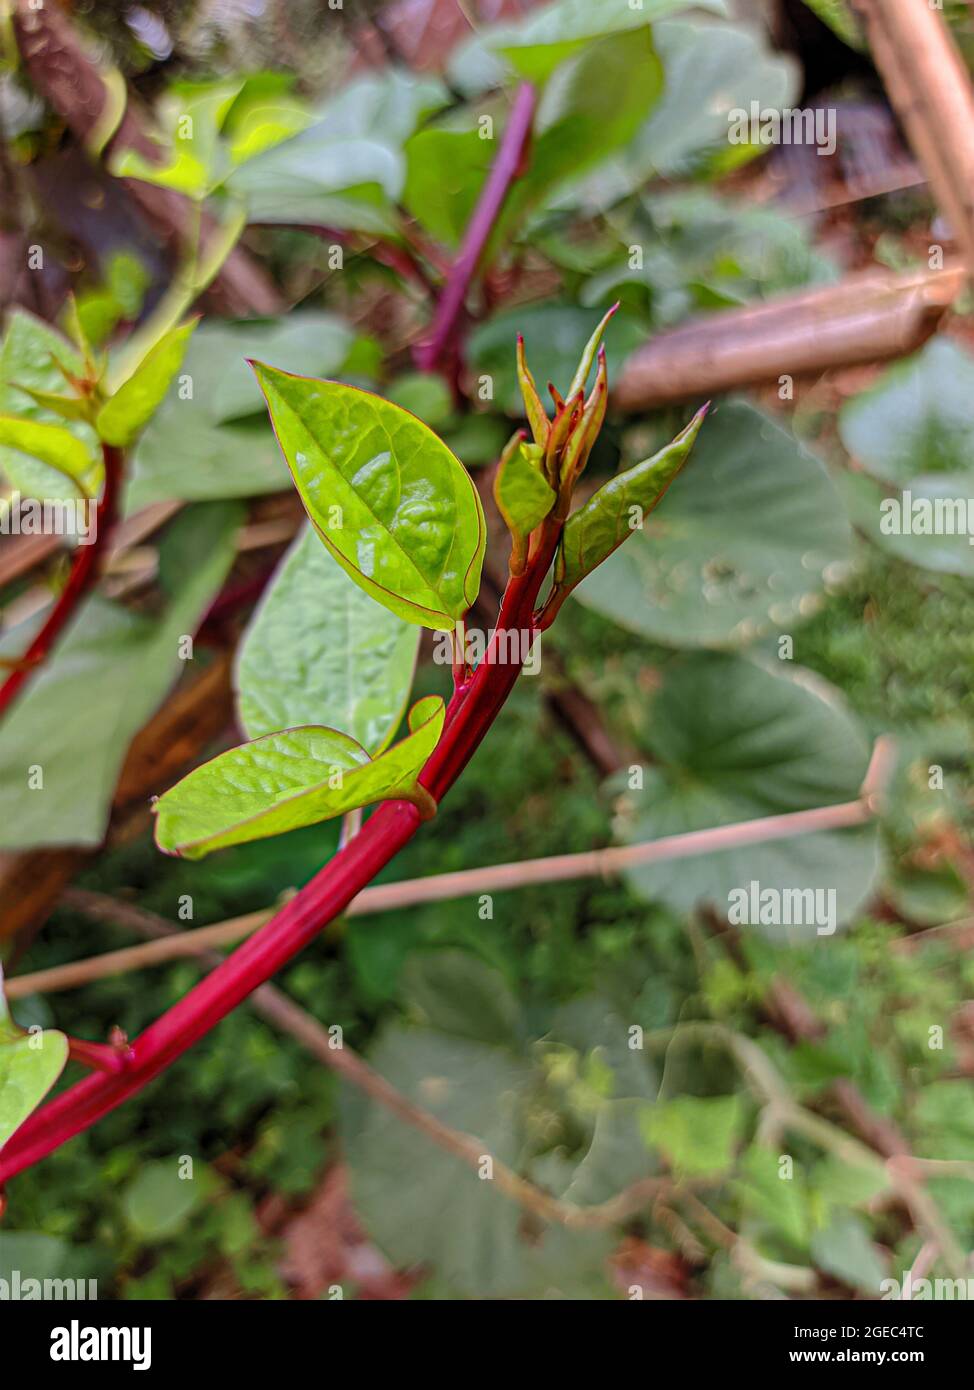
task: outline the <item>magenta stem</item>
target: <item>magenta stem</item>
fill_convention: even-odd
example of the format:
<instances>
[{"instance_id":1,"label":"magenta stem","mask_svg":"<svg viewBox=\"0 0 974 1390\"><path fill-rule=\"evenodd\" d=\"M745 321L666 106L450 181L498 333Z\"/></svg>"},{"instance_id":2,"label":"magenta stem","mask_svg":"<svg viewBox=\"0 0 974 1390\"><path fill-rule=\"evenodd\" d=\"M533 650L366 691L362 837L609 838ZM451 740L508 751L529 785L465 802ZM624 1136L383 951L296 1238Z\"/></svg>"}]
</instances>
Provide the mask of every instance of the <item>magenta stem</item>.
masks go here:
<instances>
[{"instance_id":1,"label":"magenta stem","mask_svg":"<svg viewBox=\"0 0 974 1390\"><path fill-rule=\"evenodd\" d=\"M421 823L418 809L410 802L394 801L380 806L360 832L277 914L132 1043L120 1071L92 1073L29 1117L0 1152L0 1184L32 1165L143 1088L285 964L339 914L415 834ZM546 525L537 551L524 574L510 581L503 600L494 639L469 682L455 693L448 707L443 735L419 778L438 803L463 770L501 709L520 672L520 662L499 662L496 655L507 647L503 632L532 628L534 605L557 546L560 526Z\"/></svg>"},{"instance_id":2,"label":"magenta stem","mask_svg":"<svg viewBox=\"0 0 974 1390\"><path fill-rule=\"evenodd\" d=\"M512 184L521 169L531 132L537 97L535 89L530 83L522 83L517 90L498 154L466 231L461 248L450 270L434 314L429 341L417 348L416 364L424 371L435 370L452 347L468 290Z\"/></svg>"}]
</instances>

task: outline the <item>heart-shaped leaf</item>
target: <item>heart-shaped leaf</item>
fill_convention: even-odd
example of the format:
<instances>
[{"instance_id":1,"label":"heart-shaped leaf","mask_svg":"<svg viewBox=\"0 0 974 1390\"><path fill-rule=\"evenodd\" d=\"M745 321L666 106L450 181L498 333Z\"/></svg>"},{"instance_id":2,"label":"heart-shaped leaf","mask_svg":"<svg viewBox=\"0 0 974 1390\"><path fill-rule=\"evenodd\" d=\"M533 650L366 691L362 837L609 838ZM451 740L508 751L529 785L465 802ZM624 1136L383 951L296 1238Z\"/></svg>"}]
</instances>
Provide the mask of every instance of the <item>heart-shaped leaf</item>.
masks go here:
<instances>
[{"instance_id":1,"label":"heart-shaped leaf","mask_svg":"<svg viewBox=\"0 0 974 1390\"><path fill-rule=\"evenodd\" d=\"M862 729L831 689L802 671L778 674L737 656L711 652L685 656L666 669L662 686L647 713L644 736L656 763L645 771L641 790L626 788L617 806L616 831L628 841L637 842L855 800L868 764L869 745ZM691 857L632 867L626 877L636 892L683 912L702 902L727 915L733 892L749 892L753 882L780 895L812 892L816 910L832 908L833 921L753 922L742 930L765 934L777 941L815 940L850 919L872 891L880 865L876 825L864 825L846 829L824 830L754 844L707 850Z\"/></svg>"},{"instance_id":2,"label":"heart-shaped leaf","mask_svg":"<svg viewBox=\"0 0 974 1390\"><path fill-rule=\"evenodd\" d=\"M64 1034L54 1029L28 1034L16 1025L10 1015L3 992L3 974L0 968L0 1150L41 1102L61 1074L68 1058L68 1041Z\"/></svg>"},{"instance_id":3,"label":"heart-shaped leaf","mask_svg":"<svg viewBox=\"0 0 974 1390\"><path fill-rule=\"evenodd\" d=\"M579 601L639 634L676 646L743 643L780 626L791 632L791 624L813 609L816 591L839 578L851 558L851 531L836 488L823 467L785 428L746 402L723 402L712 426L702 432L694 448L694 466L680 472L665 503L629 541L586 578L574 593Z\"/></svg>"},{"instance_id":4,"label":"heart-shaped leaf","mask_svg":"<svg viewBox=\"0 0 974 1390\"><path fill-rule=\"evenodd\" d=\"M442 698L431 696L418 701L409 714L410 735L374 759L351 736L326 727L305 727L270 734L222 754L192 772L156 802L156 842L164 852L195 860L216 849L268 837L327 820L383 799L424 799L416 778L440 737L445 714Z\"/></svg>"},{"instance_id":5,"label":"heart-shaped leaf","mask_svg":"<svg viewBox=\"0 0 974 1390\"><path fill-rule=\"evenodd\" d=\"M706 407L698 412L674 440L654 455L619 474L601 487L566 523L556 569L556 579L559 587L568 592L599 565L641 525L643 520L658 504L687 459L705 415Z\"/></svg>"},{"instance_id":6,"label":"heart-shaped leaf","mask_svg":"<svg viewBox=\"0 0 974 1390\"><path fill-rule=\"evenodd\" d=\"M486 542L486 524L477 491L461 463L426 425L400 408L374 394L338 383L293 375L253 362L277 436L307 512L327 547L350 576L373 598L407 621L451 631L476 599Z\"/></svg>"},{"instance_id":7,"label":"heart-shaped leaf","mask_svg":"<svg viewBox=\"0 0 974 1390\"><path fill-rule=\"evenodd\" d=\"M307 526L286 556L254 615L238 654L236 678L240 719L248 736L255 739L270 732L307 725L318 719L345 731L373 755L395 734L408 698L421 631L375 603L345 574L311 527Z\"/></svg>"},{"instance_id":8,"label":"heart-shaped leaf","mask_svg":"<svg viewBox=\"0 0 974 1390\"><path fill-rule=\"evenodd\" d=\"M921 351L893 365L869 387L844 405L839 417L839 430L843 445L869 473L892 484L907 485L920 474L959 473L970 468L974 441L974 421L970 406L974 385L974 356L943 334L931 339Z\"/></svg>"},{"instance_id":9,"label":"heart-shaped leaf","mask_svg":"<svg viewBox=\"0 0 974 1390\"><path fill-rule=\"evenodd\" d=\"M102 408L97 417L96 426L99 436L109 444L123 446L130 444L148 423L165 398L172 380L180 369L189 340L199 319L168 330Z\"/></svg>"}]
</instances>

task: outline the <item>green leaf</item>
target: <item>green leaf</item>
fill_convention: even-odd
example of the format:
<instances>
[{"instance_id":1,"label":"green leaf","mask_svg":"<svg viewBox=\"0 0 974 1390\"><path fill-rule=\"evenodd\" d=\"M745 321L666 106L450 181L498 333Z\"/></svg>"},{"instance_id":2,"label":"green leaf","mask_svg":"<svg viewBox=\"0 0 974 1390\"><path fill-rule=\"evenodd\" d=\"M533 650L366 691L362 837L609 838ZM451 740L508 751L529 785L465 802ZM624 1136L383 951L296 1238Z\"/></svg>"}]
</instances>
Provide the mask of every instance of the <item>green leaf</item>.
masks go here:
<instances>
[{"instance_id":1,"label":"green leaf","mask_svg":"<svg viewBox=\"0 0 974 1390\"><path fill-rule=\"evenodd\" d=\"M781 109L797 99L801 87L800 70L792 57L772 51L765 28L706 20L665 19L653 27L653 39L667 78L660 100L625 149L597 169L577 192L580 204L591 211L604 208L632 194L656 178L712 177L760 154L764 146L728 143L728 114L735 109L749 110L753 100L762 108Z\"/></svg>"},{"instance_id":2,"label":"green leaf","mask_svg":"<svg viewBox=\"0 0 974 1390\"><path fill-rule=\"evenodd\" d=\"M184 1228L189 1218L198 1207L203 1196L200 1181L196 1177L180 1178L178 1160L168 1159L147 1164L142 1167L122 1196L121 1207L127 1227L140 1242L152 1243L169 1239Z\"/></svg>"},{"instance_id":3,"label":"green leaf","mask_svg":"<svg viewBox=\"0 0 974 1390\"><path fill-rule=\"evenodd\" d=\"M494 496L499 510L511 533L514 543L511 564L513 575L523 572L528 536L550 512L557 496L541 472L542 447L536 444L525 444L520 431L503 452L494 482Z\"/></svg>"},{"instance_id":4,"label":"green leaf","mask_svg":"<svg viewBox=\"0 0 974 1390\"><path fill-rule=\"evenodd\" d=\"M246 200L250 221L276 223L302 223L397 236L394 203L402 197L405 168L403 145L424 117L444 105L448 96L440 80L394 69L386 69L381 77L367 76L343 87L334 99L321 108L308 128L255 157L232 173L225 183L227 191Z\"/></svg>"},{"instance_id":5,"label":"green leaf","mask_svg":"<svg viewBox=\"0 0 974 1390\"><path fill-rule=\"evenodd\" d=\"M974 473L936 473L913 477L901 491L860 472L851 471L839 476L840 489L853 524L881 550L909 564L937 573L974 577Z\"/></svg>"},{"instance_id":6,"label":"green leaf","mask_svg":"<svg viewBox=\"0 0 974 1390\"><path fill-rule=\"evenodd\" d=\"M705 409L698 412L672 442L650 458L629 468L606 483L577 511L571 515L565 527L555 577L559 586L568 592L597 567L633 533L660 502L667 489L687 460L705 415Z\"/></svg>"},{"instance_id":7,"label":"green leaf","mask_svg":"<svg viewBox=\"0 0 974 1390\"><path fill-rule=\"evenodd\" d=\"M418 131L405 146L407 165L402 201L411 215L437 239L452 247L459 246L491 166L497 142L481 138L479 131L430 128Z\"/></svg>"},{"instance_id":8,"label":"green leaf","mask_svg":"<svg viewBox=\"0 0 974 1390\"><path fill-rule=\"evenodd\" d=\"M421 632L374 602L353 583L308 526L290 549L258 607L238 651L236 677L240 718L247 736L254 739L271 732L321 721L348 733L372 755L384 747L396 731L408 699Z\"/></svg>"},{"instance_id":9,"label":"green leaf","mask_svg":"<svg viewBox=\"0 0 974 1390\"><path fill-rule=\"evenodd\" d=\"M393 205L402 196L405 168L403 145L423 118L447 102L446 90L437 79L387 68L380 77L368 76L344 86L307 129L252 159L231 174L226 184L227 191L246 200L250 221L319 224L335 229L398 235Z\"/></svg>"},{"instance_id":10,"label":"green leaf","mask_svg":"<svg viewBox=\"0 0 974 1390\"><path fill-rule=\"evenodd\" d=\"M41 1103L64 1069L68 1055L68 1041L64 1034L55 1030L27 1033L16 1025L10 1015L3 990L3 973L0 967L0 1150L29 1116Z\"/></svg>"},{"instance_id":11,"label":"green leaf","mask_svg":"<svg viewBox=\"0 0 974 1390\"><path fill-rule=\"evenodd\" d=\"M657 765L645 770L642 791L626 790L617 808L616 832L628 842L653 841L665 836L855 800L868 764L870 744L835 692L805 672L773 673L754 663L728 654L701 653L682 658L667 668L661 689L647 712L643 738ZM626 876L638 893L682 912L704 902L726 916L734 893L756 882L763 889L833 892L836 924L847 922L873 890L879 867L876 826L811 833L706 853L631 869ZM816 923L757 923L740 928L781 941L820 940Z\"/></svg>"},{"instance_id":12,"label":"green leaf","mask_svg":"<svg viewBox=\"0 0 974 1390\"><path fill-rule=\"evenodd\" d=\"M623 0L556 0L556 2L531 12L519 26L507 26L486 35L490 48L501 53L525 78L540 83L546 81L557 66L594 39L607 35L620 33L646 25L668 14L686 7L686 0L647 0L637 8L631 7ZM699 7L724 13L726 8L722 0L705 0Z\"/></svg>"},{"instance_id":13,"label":"green leaf","mask_svg":"<svg viewBox=\"0 0 974 1390\"><path fill-rule=\"evenodd\" d=\"M851 6L846 0L804 0L808 7L850 47L859 51L866 51L867 45L861 27Z\"/></svg>"},{"instance_id":14,"label":"green leaf","mask_svg":"<svg viewBox=\"0 0 974 1390\"><path fill-rule=\"evenodd\" d=\"M669 491L666 502L634 536L580 585L575 598L633 632L674 645L743 643L779 627L791 632L796 621L816 610L816 591L840 578L851 559L851 531L836 488L818 459L806 451L790 432L747 403L722 403L694 446L694 467L683 470Z\"/></svg>"},{"instance_id":15,"label":"green leaf","mask_svg":"<svg viewBox=\"0 0 974 1390\"><path fill-rule=\"evenodd\" d=\"M922 474L966 472L970 470L974 449L974 417L969 404L974 396L974 356L950 338L939 336L932 338L921 351L889 368L872 386L845 404L839 416L840 437L846 450L875 477L903 486Z\"/></svg>"},{"instance_id":16,"label":"green leaf","mask_svg":"<svg viewBox=\"0 0 974 1390\"><path fill-rule=\"evenodd\" d=\"M11 448L32 456L77 483L81 483L95 466L96 461L85 444L62 426L0 415L0 446Z\"/></svg>"},{"instance_id":17,"label":"green leaf","mask_svg":"<svg viewBox=\"0 0 974 1390\"><path fill-rule=\"evenodd\" d=\"M709 1098L685 1096L659 1103L643 1112L642 1129L646 1142L661 1150L674 1172L680 1176L702 1176L722 1173L730 1167L734 1158L735 1148L743 1127L744 1111L740 1096Z\"/></svg>"},{"instance_id":18,"label":"green leaf","mask_svg":"<svg viewBox=\"0 0 974 1390\"><path fill-rule=\"evenodd\" d=\"M515 354L510 349L519 332L523 332L526 356L536 381L541 385L550 380L558 387L571 380L591 333L593 314L572 304L554 302L502 312L478 327L471 335L469 346L471 360L478 374L489 376L492 381L496 407L517 418L523 418L524 406L517 378ZM606 343L607 362L610 378L617 374L627 356L645 341L646 330L632 315L617 315Z\"/></svg>"},{"instance_id":19,"label":"green leaf","mask_svg":"<svg viewBox=\"0 0 974 1390\"><path fill-rule=\"evenodd\" d=\"M60 416L29 396L31 391L46 392L58 395L65 390L65 376L58 363L75 376L83 374L84 364L79 354L63 336L43 321L23 310L17 309L8 314L6 330L0 350L0 414L56 425ZM0 468L11 486L27 497L61 499L64 493L63 475L48 465L19 451L0 446ZM85 445L90 455L95 456L97 443L93 430L83 421L71 421L66 428ZM89 485L94 493L100 482L101 464L99 458Z\"/></svg>"},{"instance_id":20,"label":"green leaf","mask_svg":"<svg viewBox=\"0 0 974 1390\"><path fill-rule=\"evenodd\" d=\"M439 374L420 372L409 372L398 377L385 389L385 395L388 400L417 416L432 429L438 430L453 417L453 402L448 385Z\"/></svg>"},{"instance_id":21,"label":"green leaf","mask_svg":"<svg viewBox=\"0 0 974 1390\"><path fill-rule=\"evenodd\" d=\"M609 35L586 45L580 52L558 67L542 94L535 122L535 136L529 169L513 189L506 214L512 221L568 183L577 183L589 167L604 160L633 139L663 91L663 66L654 46L652 30L645 25L633 31Z\"/></svg>"},{"instance_id":22,"label":"green leaf","mask_svg":"<svg viewBox=\"0 0 974 1390\"><path fill-rule=\"evenodd\" d=\"M0 849L25 849L47 844L99 845L103 840L116 783L131 740L158 706L185 666L178 655L181 637L194 632L229 570L242 514L236 505L206 504L188 509L167 528L160 547L160 571L168 572L170 552L193 555L192 567L183 564L177 590L157 617L139 614L97 597L92 598L32 680L28 699L17 701L0 723ZM12 629L0 642L0 655L19 656L28 640L21 629ZM40 768L44 787L31 786L30 768Z\"/></svg>"},{"instance_id":23,"label":"green leaf","mask_svg":"<svg viewBox=\"0 0 974 1390\"><path fill-rule=\"evenodd\" d=\"M124 447L132 443L145 427L161 404L182 364L189 340L198 322L198 318L168 331L148 353L131 375L117 389L98 414L96 425L99 436L109 444Z\"/></svg>"},{"instance_id":24,"label":"green leaf","mask_svg":"<svg viewBox=\"0 0 974 1390\"><path fill-rule=\"evenodd\" d=\"M326 546L352 578L375 599L408 621L450 631L477 598L486 540L486 526L477 490L459 461L428 427L396 406L368 392L337 383L296 376L254 362L281 448L309 515Z\"/></svg>"},{"instance_id":25,"label":"green leaf","mask_svg":"<svg viewBox=\"0 0 974 1390\"><path fill-rule=\"evenodd\" d=\"M439 740L445 713L442 699L432 696L417 701L409 715L410 735L372 760L362 746L345 733L324 727L303 727L271 734L223 753L190 773L157 801L156 842L164 852L195 860L215 850L321 822L381 800L417 798L417 776Z\"/></svg>"},{"instance_id":26,"label":"green leaf","mask_svg":"<svg viewBox=\"0 0 974 1390\"><path fill-rule=\"evenodd\" d=\"M71 421L88 421L90 407L87 401L78 397L68 396L56 392L39 390L24 386L19 388L41 409Z\"/></svg>"},{"instance_id":27,"label":"green leaf","mask_svg":"<svg viewBox=\"0 0 974 1390\"><path fill-rule=\"evenodd\" d=\"M763 1227L769 1227L801 1250L806 1249L809 1236L809 1198L806 1184L800 1172L788 1176L783 1173L779 1152L754 1143L747 1151L740 1165L740 1178L733 1184L746 1212Z\"/></svg>"},{"instance_id":28,"label":"green leaf","mask_svg":"<svg viewBox=\"0 0 974 1390\"><path fill-rule=\"evenodd\" d=\"M849 1211L836 1211L828 1227L813 1234L811 1242L812 1259L819 1268L845 1284L873 1298L879 1297L882 1282L888 1275L887 1264L871 1240L867 1229L861 1218Z\"/></svg>"},{"instance_id":29,"label":"green leaf","mask_svg":"<svg viewBox=\"0 0 974 1390\"><path fill-rule=\"evenodd\" d=\"M524 1026L520 1007L501 973L467 951L440 949L412 955L406 964L403 980L404 995L426 1024L442 1033L502 1046L512 1046L521 1040Z\"/></svg>"},{"instance_id":30,"label":"green leaf","mask_svg":"<svg viewBox=\"0 0 974 1390\"><path fill-rule=\"evenodd\" d=\"M396 1267L431 1266L456 1294L480 1297L503 1296L520 1285L523 1257L518 1233L523 1214L518 1205L498 1192L496 1182L482 1180L477 1171L356 1089L343 1086L341 1119L342 1145L348 1161L352 1203L368 1231ZM484 1155L514 1166L523 1148L522 1110L530 1081L530 1069L507 1051L457 1036L395 1027L387 1028L368 1060L398 1091L432 1112L443 1122L482 1141ZM408 1202L403 1201L403 1177L412 1173Z\"/></svg>"},{"instance_id":31,"label":"green leaf","mask_svg":"<svg viewBox=\"0 0 974 1390\"><path fill-rule=\"evenodd\" d=\"M262 395L245 356L255 353L271 358L286 370L309 370L321 376L339 372L354 341L351 329L333 314L299 311L279 320L204 321L191 339L179 379L186 387L171 386L167 397L137 443L127 501L130 510L173 497L189 500L251 496L288 487L288 476L272 434L267 428Z\"/></svg>"}]
</instances>

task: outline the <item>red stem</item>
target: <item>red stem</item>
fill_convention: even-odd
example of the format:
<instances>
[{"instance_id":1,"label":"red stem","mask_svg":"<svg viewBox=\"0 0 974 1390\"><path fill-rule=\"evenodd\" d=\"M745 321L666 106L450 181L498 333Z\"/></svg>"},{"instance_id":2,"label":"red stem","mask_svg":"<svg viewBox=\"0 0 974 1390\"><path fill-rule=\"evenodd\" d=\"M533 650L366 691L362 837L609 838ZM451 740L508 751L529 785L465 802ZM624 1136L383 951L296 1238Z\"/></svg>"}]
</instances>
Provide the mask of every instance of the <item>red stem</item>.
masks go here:
<instances>
[{"instance_id":1,"label":"red stem","mask_svg":"<svg viewBox=\"0 0 974 1390\"><path fill-rule=\"evenodd\" d=\"M95 511L94 539L90 545L77 545L67 582L44 623L18 664L0 687L0 717L4 714L27 683L35 669L46 659L59 636L99 577L110 534L117 518L122 471L123 452L114 446L102 445L105 473L103 490Z\"/></svg>"},{"instance_id":2,"label":"red stem","mask_svg":"<svg viewBox=\"0 0 974 1390\"><path fill-rule=\"evenodd\" d=\"M416 354L417 365L424 371L433 371L451 349L469 287L512 184L521 169L531 131L536 103L536 90L529 82L518 87L498 154L467 229L460 251L450 270L434 315L429 341L418 348Z\"/></svg>"},{"instance_id":3,"label":"red stem","mask_svg":"<svg viewBox=\"0 0 974 1390\"><path fill-rule=\"evenodd\" d=\"M0 1155L0 1185L100 1119L152 1080L294 956L334 919L415 834L422 821L413 803L396 801L382 804L361 830L282 910L132 1043L123 1068L113 1074L93 1073L33 1114L10 1139ZM449 705L443 734L419 779L439 803L463 770L499 712L518 677L521 661L501 663L496 657L508 645L499 634L532 628L534 605L557 546L561 526L551 522L543 528L539 546L525 573L510 581L503 600L494 639L469 682L455 693Z\"/></svg>"}]
</instances>

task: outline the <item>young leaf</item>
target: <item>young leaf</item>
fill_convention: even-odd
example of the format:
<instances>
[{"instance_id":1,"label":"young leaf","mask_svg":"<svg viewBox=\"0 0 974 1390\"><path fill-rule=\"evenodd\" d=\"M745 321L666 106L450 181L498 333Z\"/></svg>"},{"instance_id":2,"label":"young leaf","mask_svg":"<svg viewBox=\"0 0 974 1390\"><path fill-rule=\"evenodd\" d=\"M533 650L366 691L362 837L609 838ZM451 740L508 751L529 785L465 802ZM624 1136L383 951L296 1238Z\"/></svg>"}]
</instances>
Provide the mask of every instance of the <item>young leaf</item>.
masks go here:
<instances>
[{"instance_id":1,"label":"young leaf","mask_svg":"<svg viewBox=\"0 0 974 1390\"><path fill-rule=\"evenodd\" d=\"M89 402L85 398L64 395L57 392L35 389L29 386L11 383L19 390L30 397L38 407L58 415L64 419L74 421L88 421L91 410Z\"/></svg>"},{"instance_id":2,"label":"young leaf","mask_svg":"<svg viewBox=\"0 0 974 1390\"><path fill-rule=\"evenodd\" d=\"M3 973L0 967L0 1150L41 1102L61 1074L68 1058L68 1041L64 1034L54 1029L28 1035L15 1024L10 1015L3 992Z\"/></svg>"},{"instance_id":3,"label":"young leaf","mask_svg":"<svg viewBox=\"0 0 974 1390\"><path fill-rule=\"evenodd\" d=\"M239 649L236 677L240 718L248 737L255 739L270 732L310 724L317 719L344 730L374 755L395 733L408 699L421 631L373 602L344 572L308 525L286 556L258 608Z\"/></svg>"},{"instance_id":4,"label":"young leaf","mask_svg":"<svg viewBox=\"0 0 974 1390\"><path fill-rule=\"evenodd\" d=\"M374 759L354 739L336 730L323 727L298 728L271 734L226 752L196 769L157 801L156 843L163 852L195 860L214 850L270 836L327 820L380 800L399 799L425 800L416 778L439 739L445 715L443 700L432 695L417 702L409 713L409 735Z\"/></svg>"},{"instance_id":5,"label":"young leaf","mask_svg":"<svg viewBox=\"0 0 974 1390\"><path fill-rule=\"evenodd\" d=\"M524 402L525 412L530 425L535 442L543 446L547 444L551 426L547 413L537 390L535 382L526 361L523 334L518 334L517 341L516 358L518 382Z\"/></svg>"},{"instance_id":6,"label":"young leaf","mask_svg":"<svg viewBox=\"0 0 974 1390\"><path fill-rule=\"evenodd\" d=\"M499 509L512 535L513 545L510 567L513 575L522 574L527 556L527 542L531 532L549 514L557 496L541 472L542 448L540 444L525 444L523 431L518 431L503 452L494 482L494 495Z\"/></svg>"},{"instance_id":7,"label":"young leaf","mask_svg":"<svg viewBox=\"0 0 974 1390\"><path fill-rule=\"evenodd\" d=\"M96 427L100 437L109 444L123 447L131 444L152 417L165 397L171 382L181 366L189 340L199 320L196 319L168 331L150 350L132 374L120 386L98 413Z\"/></svg>"},{"instance_id":8,"label":"young leaf","mask_svg":"<svg viewBox=\"0 0 974 1390\"><path fill-rule=\"evenodd\" d=\"M706 413L705 405L673 441L649 459L639 463L605 483L582 508L570 516L566 524L555 573L557 585L567 593L601 563L632 534L632 508L639 508L640 521L653 510L686 461Z\"/></svg>"},{"instance_id":9,"label":"young leaf","mask_svg":"<svg viewBox=\"0 0 974 1390\"><path fill-rule=\"evenodd\" d=\"M566 395L566 399L570 399L580 390L584 390L600 343L606 327L619 308L619 302L615 302L599 322L584 348L578 365Z\"/></svg>"},{"instance_id":10,"label":"young leaf","mask_svg":"<svg viewBox=\"0 0 974 1390\"><path fill-rule=\"evenodd\" d=\"M400 408L371 393L337 383L292 375L256 362L252 364L263 391L280 445L307 511L322 540L344 569L370 596L407 621L442 630L452 630L476 598L486 542L486 525L477 490L460 462L427 426Z\"/></svg>"},{"instance_id":11,"label":"young leaf","mask_svg":"<svg viewBox=\"0 0 974 1390\"><path fill-rule=\"evenodd\" d=\"M6 446L32 456L78 483L82 480L95 465L96 461L82 441L61 426L7 416L0 416L0 446Z\"/></svg>"}]
</instances>

